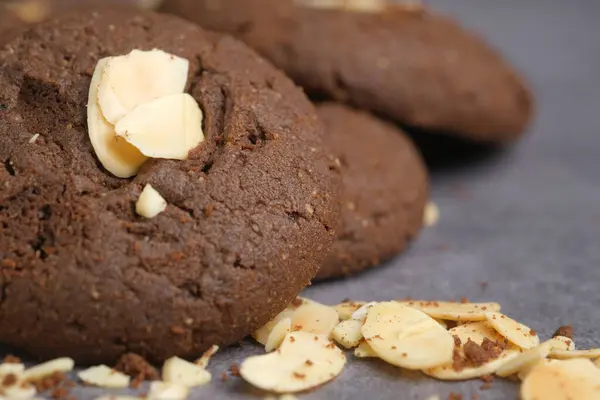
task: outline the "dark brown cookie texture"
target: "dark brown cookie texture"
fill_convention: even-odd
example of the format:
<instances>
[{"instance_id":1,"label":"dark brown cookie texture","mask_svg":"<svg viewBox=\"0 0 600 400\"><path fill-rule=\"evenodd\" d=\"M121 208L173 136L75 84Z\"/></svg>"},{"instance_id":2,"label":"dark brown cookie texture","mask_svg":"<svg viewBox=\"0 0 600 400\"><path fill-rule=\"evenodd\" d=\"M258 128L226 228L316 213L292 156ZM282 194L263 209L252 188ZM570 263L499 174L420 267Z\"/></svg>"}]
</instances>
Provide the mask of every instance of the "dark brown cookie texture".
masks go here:
<instances>
[{"instance_id":1,"label":"dark brown cookie texture","mask_svg":"<svg viewBox=\"0 0 600 400\"><path fill-rule=\"evenodd\" d=\"M298 87L256 53L234 39L209 32L173 16L118 10L66 15L38 25L0 49L0 342L24 349L41 358L70 356L83 363L111 362L130 351L155 362L174 355L196 357L213 344L232 344L262 325L292 301L297 294L315 276L332 242L339 211L338 184L330 171L328 158L321 151L322 126L312 105ZM100 58L157 48L191 61L187 89L203 109L205 141L184 161L150 160L134 179L118 179L101 168L87 134L86 107L91 75ZM134 205L143 187L149 183L169 202L166 211L147 220L136 215Z\"/></svg>"},{"instance_id":2,"label":"dark brown cookie texture","mask_svg":"<svg viewBox=\"0 0 600 400\"><path fill-rule=\"evenodd\" d=\"M474 141L502 143L514 140L525 130L532 112L532 98L523 81L508 63L479 37L465 30L450 18L420 8L389 5L378 12L364 12L303 6L299 3L319 3L313 0L197 0L166 0L164 10L192 20L207 28L231 33L259 51L311 93L351 104L384 115L409 126L455 134Z\"/></svg>"},{"instance_id":3,"label":"dark brown cookie texture","mask_svg":"<svg viewBox=\"0 0 600 400\"><path fill-rule=\"evenodd\" d=\"M418 151L407 136L397 128L370 115L335 103L325 103L318 106L317 111L326 128L325 143L331 152L336 155L343 180L341 224L338 228L338 236L330 254L318 274L319 279L348 275L379 264L401 252L418 233L422 225L424 208L428 198L428 178L425 166Z\"/></svg>"}]
</instances>

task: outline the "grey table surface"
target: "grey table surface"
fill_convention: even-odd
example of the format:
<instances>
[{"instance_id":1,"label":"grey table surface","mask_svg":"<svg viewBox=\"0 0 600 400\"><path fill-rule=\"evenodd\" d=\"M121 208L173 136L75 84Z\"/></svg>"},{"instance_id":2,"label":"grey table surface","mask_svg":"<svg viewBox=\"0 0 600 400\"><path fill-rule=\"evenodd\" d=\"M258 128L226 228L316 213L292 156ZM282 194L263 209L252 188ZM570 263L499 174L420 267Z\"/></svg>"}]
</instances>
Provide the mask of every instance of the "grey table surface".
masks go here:
<instances>
[{"instance_id":1,"label":"grey table surface","mask_svg":"<svg viewBox=\"0 0 600 400\"><path fill-rule=\"evenodd\" d=\"M536 329L546 339L560 324L574 324L577 347L600 346L600 289L600 77L600 0L428 0L428 4L454 15L467 26L483 34L507 56L528 78L537 97L538 111L527 138L511 148L500 152L462 152L451 146L442 148L444 160L435 162L432 168L432 198L441 208L441 219L436 226L426 229L406 253L382 267L349 279L314 285L304 292L306 296L332 305L347 297L366 300L383 300L408 296L430 299L456 299L465 296L474 301L494 300L502 303L504 312ZM481 382L442 383L415 373L407 373L378 361L355 360L349 353L349 361L341 376L315 392L299 395L299 399L424 399L437 394L444 400L450 392L462 393L467 400L476 392L482 400L517 399L519 388L517 384L499 380L487 391L480 391ZM248 342L242 346L225 349L215 356L209 368L217 378L191 395L192 399L230 399L263 398L264 394L254 392L237 377L224 382L217 377L233 362L240 362L248 355L261 353L263 349ZM80 387L72 393L78 398L89 399L107 391Z\"/></svg>"}]
</instances>

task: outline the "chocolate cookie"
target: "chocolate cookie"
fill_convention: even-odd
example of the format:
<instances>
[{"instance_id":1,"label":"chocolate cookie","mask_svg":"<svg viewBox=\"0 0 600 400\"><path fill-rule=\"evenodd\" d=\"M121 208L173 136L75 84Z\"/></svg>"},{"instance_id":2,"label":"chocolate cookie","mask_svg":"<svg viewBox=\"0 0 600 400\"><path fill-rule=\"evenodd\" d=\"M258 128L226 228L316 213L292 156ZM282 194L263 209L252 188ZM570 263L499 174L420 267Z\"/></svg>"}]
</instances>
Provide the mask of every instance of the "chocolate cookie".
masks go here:
<instances>
[{"instance_id":1,"label":"chocolate cookie","mask_svg":"<svg viewBox=\"0 0 600 400\"><path fill-rule=\"evenodd\" d=\"M122 10L69 14L35 26L0 50L0 287L0 342L22 348L39 357L70 356L83 363L110 362L129 351L156 361L175 355L194 357L213 344L233 344L266 322L292 301L299 291L314 277L332 243L339 210L338 186L321 149L322 127L311 104L300 89L257 54L235 39L208 32L176 17ZM102 168L88 137L86 110L92 72L102 57L128 54L133 49L146 50L159 49L190 61L186 91L199 103L204 115L204 140L185 161L150 159L133 179L118 179ZM145 184L151 184L169 204L165 211L148 220L137 215L134 206Z\"/></svg>"},{"instance_id":2,"label":"chocolate cookie","mask_svg":"<svg viewBox=\"0 0 600 400\"><path fill-rule=\"evenodd\" d=\"M468 32L450 18L413 6L385 5L383 1L359 2L366 10L331 8L332 1L313 0L166 0L164 10L192 20L207 28L231 33L259 51L311 93L344 102L385 115L407 125L454 134L476 141L491 142L508 142L518 137L525 129L532 111L531 96L520 77L505 61L480 38Z\"/></svg>"},{"instance_id":3,"label":"chocolate cookie","mask_svg":"<svg viewBox=\"0 0 600 400\"><path fill-rule=\"evenodd\" d=\"M341 224L338 228L338 236L331 252L318 274L319 279L351 274L375 265L401 252L410 240L417 235L422 225L424 208L428 198L428 182L426 169L418 151L407 136L397 128L370 115L335 103L325 103L318 106L318 114L326 126L325 142L331 152L337 156L343 179Z\"/></svg>"}]
</instances>

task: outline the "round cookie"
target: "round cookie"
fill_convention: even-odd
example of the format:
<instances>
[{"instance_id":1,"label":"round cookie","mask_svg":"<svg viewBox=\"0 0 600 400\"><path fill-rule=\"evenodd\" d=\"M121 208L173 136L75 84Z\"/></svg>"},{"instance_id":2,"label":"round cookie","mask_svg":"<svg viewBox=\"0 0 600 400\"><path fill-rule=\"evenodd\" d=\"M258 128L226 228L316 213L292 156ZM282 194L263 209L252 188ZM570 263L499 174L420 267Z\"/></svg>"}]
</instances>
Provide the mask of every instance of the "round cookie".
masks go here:
<instances>
[{"instance_id":1,"label":"round cookie","mask_svg":"<svg viewBox=\"0 0 600 400\"><path fill-rule=\"evenodd\" d=\"M132 351L157 362L170 356L195 357L211 346L235 343L279 313L316 274L331 244L339 212L338 183L329 169L329 159L321 150L322 126L310 101L288 78L239 41L213 33L172 16L123 10L107 10L66 15L35 26L0 50L0 240L0 342L19 347L40 358L70 356L83 363L111 362L123 353ZM85 114L91 75L101 57L157 48L190 61L187 90L202 108L205 140L185 161L150 159L133 179L119 179L102 169L89 140ZM144 185L151 184L169 203L165 211L148 220L135 214L135 204Z\"/></svg>"},{"instance_id":2,"label":"round cookie","mask_svg":"<svg viewBox=\"0 0 600 400\"><path fill-rule=\"evenodd\" d=\"M336 242L318 275L319 279L348 275L379 264L399 253L406 247L407 243L417 235L422 225L424 208L428 198L428 179L426 169L418 151L407 136L397 128L370 115L335 103L325 103L317 106L318 115L326 126L325 143L328 148L338 158L343 180L341 221Z\"/></svg>"},{"instance_id":3,"label":"round cookie","mask_svg":"<svg viewBox=\"0 0 600 400\"><path fill-rule=\"evenodd\" d=\"M532 98L524 83L510 65L481 39L465 30L451 19L415 6L386 5L382 0L359 1L337 0L165 0L164 10L192 20L207 28L231 33L256 49L284 71L311 94L351 104L386 116L409 126L455 134L474 141L503 143L516 139L525 129L532 112ZM363 8L340 8L344 2L357 4Z\"/></svg>"}]
</instances>

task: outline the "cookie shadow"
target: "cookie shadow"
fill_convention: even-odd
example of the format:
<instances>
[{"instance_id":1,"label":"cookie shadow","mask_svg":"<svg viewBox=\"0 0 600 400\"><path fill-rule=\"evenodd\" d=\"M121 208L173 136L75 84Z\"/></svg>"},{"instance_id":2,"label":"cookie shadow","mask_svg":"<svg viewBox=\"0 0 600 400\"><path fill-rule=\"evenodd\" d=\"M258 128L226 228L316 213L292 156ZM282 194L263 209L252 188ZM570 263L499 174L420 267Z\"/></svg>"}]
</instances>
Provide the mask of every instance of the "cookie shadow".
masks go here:
<instances>
[{"instance_id":1,"label":"cookie shadow","mask_svg":"<svg viewBox=\"0 0 600 400\"><path fill-rule=\"evenodd\" d=\"M411 127L401 127L410 137L421 153L429 170L432 174L452 172L460 172L464 170L480 166L496 164L509 154L511 146L488 143L480 143L467 140L453 135L440 132L433 132Z\"/></svg>"}]
</instances>

